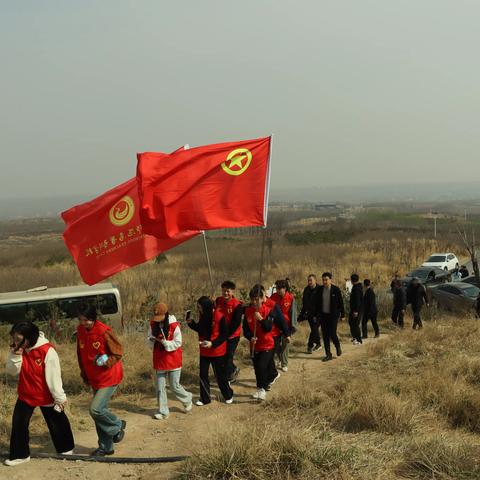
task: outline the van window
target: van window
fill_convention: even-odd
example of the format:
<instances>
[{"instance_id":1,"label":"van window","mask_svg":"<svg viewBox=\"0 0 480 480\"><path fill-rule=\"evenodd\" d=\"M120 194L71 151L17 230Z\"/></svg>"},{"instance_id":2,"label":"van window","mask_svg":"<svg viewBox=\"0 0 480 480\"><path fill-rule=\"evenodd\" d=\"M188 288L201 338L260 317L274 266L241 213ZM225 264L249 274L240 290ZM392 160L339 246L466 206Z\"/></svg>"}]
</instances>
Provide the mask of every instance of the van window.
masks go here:
<instances>
[{"instance_id":1,"label":"van window","mask_svg":"<svg viewBox=\"0 0 480 480\"><path fill-rule=\"evenodd\" d=\"M117 300L114 294L106 294L102 295L77 297L58 300L58 307L65 317L70 318L76 318L79 305L83 303L94 303L96 306L99 313L105 315L118 313L118 307Z\"/></svg>"},{"instance_id":2,"label":"van window","mask_svg":"<svg viewBox=\"0 0 480 480\"><path fill-rule=\"evenodd\" d=\"M18 304L8 304L0 305L0 323L4 323L13 324L18 323L24 321L26 312L26 303L20 303Z\"/></svg>"}]
</instances>

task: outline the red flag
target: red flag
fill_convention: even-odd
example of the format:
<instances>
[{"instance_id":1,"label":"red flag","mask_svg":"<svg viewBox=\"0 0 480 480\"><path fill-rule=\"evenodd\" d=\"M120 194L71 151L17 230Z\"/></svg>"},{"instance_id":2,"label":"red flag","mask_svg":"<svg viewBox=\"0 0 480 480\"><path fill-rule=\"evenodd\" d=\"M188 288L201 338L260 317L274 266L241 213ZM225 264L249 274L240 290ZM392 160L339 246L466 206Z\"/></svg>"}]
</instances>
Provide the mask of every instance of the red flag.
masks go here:
<instances>
[{"instance_id":1,"label":"red flag","mask_svg":"<svg viewBox=\"0 0 480 480\"><path fill-rule=\"evenodd\" d=\"M171 237L185 230L206 230L245 226L263 226L267 224L269 165L271 146L271 137L259 139L203 146L174 152L166 157L160 153L150 152L137 154L137 176L141 205L140 217L145 232L163 238Z\"/></svg>"},{"instance_id":2,"label":"red flag","mask_svg":"<svg viewBox=\"0 0 480 480\"><path fill-rule=\"evenodd\" d=\"M70 251L83 279L87 284L91 285L125 269L144 262L173 247L191 238L199 233L190 231L182 233L173 238L161 239L145 234L140 221L138 189L136 177L112 189L98 197L88 202L71 208L61 214L66 226L63 236L65 243Z\"/></svg>"}]
</instances>

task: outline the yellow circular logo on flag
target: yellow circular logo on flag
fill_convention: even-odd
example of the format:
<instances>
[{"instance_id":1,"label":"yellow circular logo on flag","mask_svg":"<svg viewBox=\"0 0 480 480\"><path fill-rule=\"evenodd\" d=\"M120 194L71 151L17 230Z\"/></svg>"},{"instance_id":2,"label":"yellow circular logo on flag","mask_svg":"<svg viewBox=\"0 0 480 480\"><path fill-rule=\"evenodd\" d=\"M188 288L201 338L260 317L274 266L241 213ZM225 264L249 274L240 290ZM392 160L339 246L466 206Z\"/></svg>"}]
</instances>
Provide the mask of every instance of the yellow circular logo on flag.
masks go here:
<instances>
[{"instance_id":1,"label":"yellow circular logo on flag","mask_svg":"<svg viewBox=\"0 0 480 480\"><path fill-rule=\"evenodd\" d=\"M232 151L228 154L226 161L221 164L222 169L229 175L237 176L242 174L246 171L250 164L252 160L252 153L247 149L243 148L239 148Z\"/></svg>"},{"instance_id":2,"label":"yellow circular logo on flag","mask_svg":"<svg viewBox=\"0 0 480 480\"><path fill-rule=\"evenodd\" d=\"M133 216L135 211L135 207L134 202L130 196L124 196L121 200L116 203L110 210L109 214L109 218L112 224L116 226L122 226L126 224L131 220Z\"/></svg>"}]
</instances>

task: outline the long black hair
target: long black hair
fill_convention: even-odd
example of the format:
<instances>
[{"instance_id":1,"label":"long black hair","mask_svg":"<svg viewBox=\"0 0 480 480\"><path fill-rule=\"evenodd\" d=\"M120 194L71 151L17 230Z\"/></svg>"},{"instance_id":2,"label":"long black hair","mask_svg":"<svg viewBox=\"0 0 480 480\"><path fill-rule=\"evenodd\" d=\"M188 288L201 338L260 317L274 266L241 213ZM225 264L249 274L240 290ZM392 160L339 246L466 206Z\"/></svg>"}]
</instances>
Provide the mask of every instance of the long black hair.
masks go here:
<instances>
[{"instance_id":1,"label":"long black hair","mask_svg":"<svg viewBox=\"0 0 480 480\"><path fill-rule=\"evenodd\" d=\"M39 337L39 329L35 324L30 321L23 321L25 322L20 322L14 325L10 331L10 335L13 337L14 333L15 334L23 335L24 339L22 343L19 347L26 348L30 348L34 346L37 342Z\"/></svg>"},{"instance_id":2,"label":"long black hair","mask_svg":"<svg viewBox=\"0 0 480 480\"><path fill-rule=\"evenodd\" d=\"M169 313L168 310L165 314L164 319L160 322L153 322L152 331L152 336L157 337L161 334L163 329L163 335L168 336L169 326L170 322L169 321Z\"/></svg>"},{"instance_id":3,"label":"long black hair","mask_svg":"<svg viewBox=\"0 0 480 480\"><path fill-rule=\"evenodd\" d=\"M213 322L214 302L210 298L206 296L202 296L197 300L197 304L201 306L201 311L199 319L199 328L198 333L202 336L209 338L211 337L212 326Z\"/></svg>"}]
</instances>

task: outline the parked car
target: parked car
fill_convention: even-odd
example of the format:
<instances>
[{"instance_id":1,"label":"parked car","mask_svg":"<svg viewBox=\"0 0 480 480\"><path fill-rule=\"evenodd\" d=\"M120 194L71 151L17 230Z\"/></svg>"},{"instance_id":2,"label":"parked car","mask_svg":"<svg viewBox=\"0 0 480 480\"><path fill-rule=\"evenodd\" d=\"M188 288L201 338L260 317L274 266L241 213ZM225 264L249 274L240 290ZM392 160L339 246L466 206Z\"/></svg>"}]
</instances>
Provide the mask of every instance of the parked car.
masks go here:
<instances>
[{"instance_id":1,"label":"parked car","mask_svg":"<svg viewBox=\"0 0 480 480\"><path fill-rule=\"evenodd\" d=\"M435 267L440 268L447 271L452 271L459 267L459 262L456 256L452 253L434 253L429 257L427 261L422 264L422 267Z\"/></svg>"},{"instance_id":2,"label":"parked car","mask_svg":"<svg viewBox=\"0 0 480 480\"><path fill-rule=\"evenodd\" d=\"M472 275L468 277L462 279L462 282L467 283L474 285L478 287L480 287L480 282L477 282L475 275Z\"/></svg>"},{"instance_id":3,"label":"parked car","mask_svg":"<svg viewBox=\"0 0 480 480\"><path fill-rule=\"evenodd\" d=\"M480 288L477 287L469 283L461 282L456 282L454 283L448 283L439 285L431 288L428 292L430 300L437 303L441 307L451 311L460 312L470 312L475 311L476 303L477 298L480 292Z\"/></svg>"},{"instance_id":4,"label":"parked car","mask_svg":"<svg viewBox=\"0 0 480 480\"><path fill-rule=\"evenodd\" d=\"M421 267L411 272L407 273L406 277L401 279L402 285L406 289L414 277L418 278L421 284L426 285L424 286L451 281L451 275L449 272L437 267Z\"/></svg>"}]
</instances>

